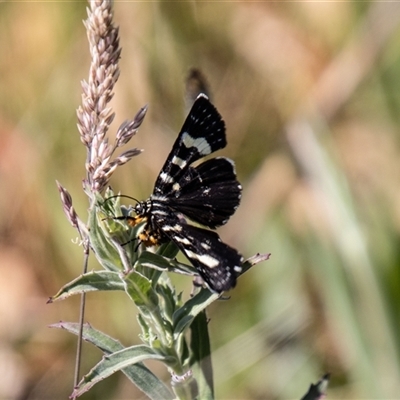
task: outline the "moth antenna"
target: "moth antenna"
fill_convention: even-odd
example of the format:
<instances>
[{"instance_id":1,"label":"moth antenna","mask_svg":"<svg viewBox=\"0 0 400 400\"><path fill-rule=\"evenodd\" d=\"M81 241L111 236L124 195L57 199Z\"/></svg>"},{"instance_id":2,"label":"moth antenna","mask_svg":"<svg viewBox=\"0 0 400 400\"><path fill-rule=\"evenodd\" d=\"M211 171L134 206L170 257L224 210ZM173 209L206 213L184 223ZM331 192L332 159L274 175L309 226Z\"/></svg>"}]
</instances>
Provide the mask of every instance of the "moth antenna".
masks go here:
<instances>
[{"instance_id":1,"label":"moth antenna","mask_svg":"<svg viewBox=\"0 0 400 400\"><path fill-rule=\"evenodd\" d=\"M116 195L109 197L108 198L104 200L104 203L114 198L123 197L123 198L127 198L133 200L137 203L141 202L137 199L131 196L121 194L117 194L119 195Z\"/></svg>"}]
</instances>

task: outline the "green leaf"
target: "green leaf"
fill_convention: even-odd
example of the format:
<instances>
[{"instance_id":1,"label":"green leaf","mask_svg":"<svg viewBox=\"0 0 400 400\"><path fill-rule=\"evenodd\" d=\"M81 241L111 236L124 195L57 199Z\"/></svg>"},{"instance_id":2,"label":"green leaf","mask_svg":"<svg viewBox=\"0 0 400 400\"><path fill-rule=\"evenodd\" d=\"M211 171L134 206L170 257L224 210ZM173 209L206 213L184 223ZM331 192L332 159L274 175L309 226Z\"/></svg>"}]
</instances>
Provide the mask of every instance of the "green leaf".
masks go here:
<instances>
[{"instance_id":1,"label":"green leaf","mask_svg":"<svg viewBox=\"0 0 400 400\"><path fill-rule=\"evenodd\" d=\"M158 378L141 362L122 368L121 371L143 392L152 400L171 400L175 397L159 378ZM104 354L109 354L117 352L124 349L120 342L101 332L93 328L89 324L85 324L83 328L83 339L99 348ZM53 327L64 329L74 334L79 335L79 324L75 323L60 323L50 326Z\"/></svg>"},{"instance_id":2,"label":"green leaf","mask_svg":"<svg viewBox=\"0 0 400 400\"><path fill-rule=\"evenodd\" d=\"M62 287L56 295L50 298L49 303L58 300L63 300L68 297L73 295L85 293L93 291L102 291L125 290L125 286L120 274L120 273L108 271L91 271L80 276Z\"/></svg>"},{"instance_id":3,"label":"green leaf","mask_svg":"<svg viewBox=\"0 0 400 400\"><path fill-rule=\"evenodd\" d=\"M82 379L70 397L79 396L91 389L95 384L103 380L116 372L146 360L158 360L167 363L172 363L174 360L170 357L165 357L148 346L142 345L137 345L120 350L109 355L104 356L102 360L86 375Z\"/></svg>"},{"instance_id":4,"label":"green leaf","mask_svg":"<svg viewBox=\"0 0 400 400\"><path fill-rule=\"evenodd\" d=\"M128 294L132 299L138 307L147 307L150 311L158 306L158 298L156 293L153 289L151 281L142 275L137 272L137 271L133 269L124 277L124 281L126 285L125 289Z\"/></svg>"},{"instance_id":5,"label":"green leaf","mask_svg":"<svg viewBox=\"0 0 400 400\"><path fill-rule=\"evenodd\" d=\"M204 400L214 400L214 393L213 370L211 359L211 350L208 329L208 323L205 309L194 318L194 319L191 325L191 338L190 345L192 353L191 360L192 369L197 382L199 394L198 398Z\"/></svg>"},{"instance_id":6,"label":"green leaf","mask_svg":"<svg viewBox=\"0 0 400 400\"><path fill-rule=\"evenodd\" d=\"M173 314L176 309L180 305L180 301L176 295L175 290L173 286L168 284L169 282L164 282L160 282L155 288L159 295L160 309L162 309L163 314L164 318L168 320L172 325L173 318Z\"/></svg>"},{"instance_id":7,"label":"green leaf","mask_svg":"<svg viewBox=\"0 0 400 400\"><path fill-rule=\"evenodd\" d=\"M156 254L144 250L140 255L135 265L135 269L136 268L148 277L149 280L151 280L153 289L157 284L164 271L168 270L168 260Z\"/></svg>"},{"instance_id":8,"label":"green leaf","mask_svg":"<svg viewBox=\"0 0 400 400\"><path fill-rule=\"evenodd\" d=\"M141 254L138 259L138 263L143 266L161 271L167 271L171 269L171 260L161 255L145 250L141 253Z\"/></svg>"},{"instance_id":9,"label":"green leaf","mask_svg":"<svg viewBox=\"0 0 400 400\"><path fill-rule=\"evenodd\" d=\"M180 263L173 259L166 258L165 256L147 251L143 251L139 257L138 262L140 265L162 271L171 271L181 273L187 275L192 275L197 274L196 270L191 266L181 263Z\"/></svg>"},{"instance_id":10,"label":"green leaf","mask_svg":"<svg viewBox=\"0 0 400 400\"><path fill-rule=\"evenodd\" d=\"M89 219L88 223L90 228L89 233L91 247L93 248L95 255L100 264L107 270L112 271L119 271L123 269L123 266L118 252L105 236L105 229L101 229L99 224L98 217L98 207L92 207L89 215Z\"/></svg>"},{"instance_id":11,"label":"green leaf","mask_svg":"<svg viewBox=\"0 0 400 400\"><path fill-rule=\"evenodd\" d=\"M141 340L145 343L149 345L155 341L156 337L151 328L151 327L148 322L144 317L144 316L139 313L137 316L137 319L140 326L142 332L139 336Z\"/></svg>"},{"instance_id":12,"label":"green leaf","mask_svg":"<svg viewBox=\"0 0 400 400\"><path fill-rule=\"evenodd\" d=\"M83 325L83 339L89 343L93 344L106 354L110 354L114 352L119 351L125 347L118 341L109 336L104 333L93 328L90 324L87 323ZM79 323L71 322L61 322L48 326L51 328L56 328L63 329L73 334L78 335L79 333Z\"/></svg>"},{"instance_id":13,"label":"green leaf","mask_svg":"<svg viewBox=\"0 0 400 400\"><path fill-rule=\"evenodd\" d=\"M164 257L172 259L176 257L179 251L179 250L175 243L171 241L168 242L163 244L157 249L157 254L164 256Z\"/></svg>"},{"instance_id":14,"label":"green leaf","mask_svg":"<svg viewBox=\"0 0 400 400\"><path fill-rule=\"evenodd\" d=\"M181 307L174 313L173 317L174 329L174 333L175 337L179 336L192 322L194 318L208 306L220 297L218 296L220 295L212 293L207 289L202 288L195 296L190 299Z\"/></svg>"}]
</instances>

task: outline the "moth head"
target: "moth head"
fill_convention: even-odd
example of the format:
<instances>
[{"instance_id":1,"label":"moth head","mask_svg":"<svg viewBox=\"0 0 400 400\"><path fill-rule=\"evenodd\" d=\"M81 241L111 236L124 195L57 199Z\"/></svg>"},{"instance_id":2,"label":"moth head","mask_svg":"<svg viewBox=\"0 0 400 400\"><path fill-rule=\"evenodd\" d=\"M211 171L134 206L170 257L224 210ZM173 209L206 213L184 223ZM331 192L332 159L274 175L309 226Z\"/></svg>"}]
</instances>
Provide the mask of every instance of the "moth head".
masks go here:
<instances>
[{"instance_id":1,"label":"moth head","mask_svg":"<svg viewBox=\"0 0 400 400\"><path fill-rule=\"evenodd\" d=\"M151 208L151 202L149 201L138 201L134 208L135 213L139 216L143 216L149 213Z\"/></svg>"}]
</instances>

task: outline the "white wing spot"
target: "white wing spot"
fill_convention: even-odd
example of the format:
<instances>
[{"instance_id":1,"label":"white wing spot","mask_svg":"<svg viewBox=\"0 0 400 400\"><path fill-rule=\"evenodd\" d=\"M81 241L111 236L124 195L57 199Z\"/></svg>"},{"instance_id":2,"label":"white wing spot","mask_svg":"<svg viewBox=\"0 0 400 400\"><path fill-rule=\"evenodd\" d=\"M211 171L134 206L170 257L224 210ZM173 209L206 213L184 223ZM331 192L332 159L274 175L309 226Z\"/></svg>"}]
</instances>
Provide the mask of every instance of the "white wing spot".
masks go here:
<instances>
[{"instance_id":1,"label":"white wing spot","mask_svg":"<svg viewBox=\"0 0 400 400\"><path fill-rule=\"evenodd\" d=\"M209 245L205 243L201 243L201 245L205 250L209 250L210 248L210 246Z\"/></svg>"},{"instance_id":2,"label":"white wing spot","mask_svg":"<svg viewBox=\"0 0 400 400\"><path fill-rule=\"evenodd\" d=\"M177 224L173 226L168 225L164 225L162 228L163 231L171 231L180 232L182 229L183 228L179 225Z\"/></svg>"},{"instance_id":3,"label":"white wing spot","mask_svg":"<svg viewBox=\"0 0 400 400\"><path fill-rule=\"evenodd\" d=\"M207 141L203 138L196 138L196 139L192 137L186 132L182 135L182 143L184 144L186 148L195 147L196 147L199 153L199 154L204 156L212 153L211 147L210 146Z\"/></svg>"},{"instance_id":4,"label":"white wing spot","mask_svg":"<svg viewBox=\"0 0 400 400\"><path fill-rule=\"evenodd\" d=\"M219 261L216 259L208 255L200 255L188 250L186 250L186 253L189 258L191 258L195 259L199 261L203 264L207 266L209 268L214 268L218 266L219 265Z\"/></svg>"},{"instance_id":5,"label":"white wing spot","mask_svg":"<svg viewBox=\"0 0 400 400\"><path fill-rule=\"evenodd\" d=\"M165 202L167 199L167 197L162 195L153 195L155 194L151 195L151 199L154 201Z\"/></svg>"},{"instance_id":6,"label":"white wing spot","mask_svg":"<svg viewBox=\"0 0 400 400\"><path fill-rule=\"evenodd\" d=\"M163 182L168 183L169 183L173 182L173 178L171 176L164 172L160 173L160 178Z\"/></svg>"},{"instance_id":7,"label":"white wing spot","mask_svg":"<svg viewBox=\"0 0 400 400\"><path fill-rule=\"evenodd\" d=\"M182 170L187 164L187 162L183 159L180 158L176 156L173 156L173 157L171 162L176 165L180 167Z\"/></svg>"},{"instance_id":8,"label":"white wing spot","mask_svg":"<svg viewBox=\"0 0 400 400\"><path fill-rule=\"evenodd\" d=\"M157 215L168 215L168 213L164 211L160 210L154 210L153 209L152 214Z\"/></svg>"},{"instance_id":9,"label":"white wing spot","mask_svg":"<svg viewBox=\"0 0 400 400\"><path fill-rule=\"evenodd\" d=\"M242 267L240 266L235 266L234 268L235 272L241 273L242 271Z\"/></svg>"},{"instance_id":10,"label":"white wing spot","mask_svg":"<svg viewBox=\"0 0 400 400\"><path fill-rule=\"evenodd\" d=\"M189 245L192 243L186 238L182 238L175 236L174 235L174 240L177 242L181 243L185 245Z\"/></svg>"}]
</instances>

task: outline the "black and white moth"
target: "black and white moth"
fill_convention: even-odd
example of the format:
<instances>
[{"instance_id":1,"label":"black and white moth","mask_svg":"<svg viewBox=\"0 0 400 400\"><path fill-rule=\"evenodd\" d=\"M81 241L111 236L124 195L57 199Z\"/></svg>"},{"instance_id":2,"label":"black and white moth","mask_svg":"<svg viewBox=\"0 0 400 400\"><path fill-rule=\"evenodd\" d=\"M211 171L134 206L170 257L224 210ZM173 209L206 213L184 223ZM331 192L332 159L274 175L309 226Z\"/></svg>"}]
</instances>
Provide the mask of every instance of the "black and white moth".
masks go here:
<instances>
[{"instance_id":1,"label":"black and white moth","mask_svg":"<svg viewBox=\"0 0 400 400\"><path fill-rule=\"evenodd\" d=\"M194 167L192 163L226 146L225 125L219 113L204 94L200 94L195 101L156 181L153 192L149 199L138 203L134 209L136 216L127 218L129 224L133 226L144 221L144 227L139 236L140 242L147 246L157 245L168 240L172 240L191 262L210 290L220 293L235 286L237 276L241 273L242 256L233 248L222 242L220 238L215 232L188 224L185 217L208 228L214 229L226 223L237 208L240 202L242 188L237 180L233 162L225 157L212 158Z\"/></svg>"}]
</instances>

